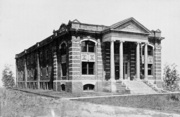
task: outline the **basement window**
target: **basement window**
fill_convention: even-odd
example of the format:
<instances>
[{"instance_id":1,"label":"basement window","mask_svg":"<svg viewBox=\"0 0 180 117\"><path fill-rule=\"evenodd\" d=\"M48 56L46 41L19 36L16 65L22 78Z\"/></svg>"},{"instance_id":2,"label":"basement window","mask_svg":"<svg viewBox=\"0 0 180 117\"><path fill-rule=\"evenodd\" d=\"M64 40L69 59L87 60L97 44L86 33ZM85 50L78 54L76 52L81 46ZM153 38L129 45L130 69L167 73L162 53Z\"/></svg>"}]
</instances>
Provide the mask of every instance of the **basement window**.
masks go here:
<instances>
[{"instance_id":1,"label":"basement window","mask_svg":"<svg viewBox=\"0 0 180 117\"><path fill-rule=\"evenodd\" d=\"M93 91L95 87L93 84L87 84L83 86L83 90L86 91Z\"/></svg>"},{"instance_id":2,"label":"basement window","mask_svg":"<svg viewBox=\"0 0 180 117\"><path fill-rule=\"evenodd\" d=\"M64 91L65 91L65 84L62 84L61 86L61 90Z\"/></svg>"}]
</instances>

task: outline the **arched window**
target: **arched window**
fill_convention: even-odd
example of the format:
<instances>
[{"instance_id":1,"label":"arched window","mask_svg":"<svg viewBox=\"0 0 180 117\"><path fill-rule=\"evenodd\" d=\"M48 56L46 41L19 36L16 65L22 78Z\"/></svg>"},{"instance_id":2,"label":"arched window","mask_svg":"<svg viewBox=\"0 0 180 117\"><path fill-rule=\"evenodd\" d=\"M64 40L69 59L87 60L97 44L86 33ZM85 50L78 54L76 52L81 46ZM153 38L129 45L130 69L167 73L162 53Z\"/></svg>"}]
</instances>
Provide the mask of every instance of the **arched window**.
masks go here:
<instances>
[{"instance_id":1,"label":"arched window","mask_svg":"<svg viewBox=\"0 0 180 117\"><path fill-rule=\"evenodd\" d=\"M94 87L96 87L92 84L87 84L83 86L83 90L90 91L90 90L94 90Z\"/></svg>"},{"instance_id":2,"label":"arched window","mask_svg":"<svg viewBox=\"0 0 180 117\"><path fill-rule=\"evenodd\" d=\"M82 52L95 52L95 43L91 41L87 40L88 41L83 41L81 42L81 46Z\"/></svg>"},{"instance_id":3,"label":"arched window","mask_svg":"<svg viewBox=\"0 0 180 117\"><path fill-rule=\"evenodd\" d=\"M60 45L60 49L61 61L61 65L62 73L61 71L62 75L62 76L66 76L67 69L66 58L67 50L67 46L66 42L62 42Z\"/></svg>"},{"instance_id":4,"label":"arched window","mask_svg":"<svg viewBox=\"0 0 180 117\"><path fill-rule=\"evenodd\" d=\"M67 47L65 42L63 42L60 46L60 51L61 55L66 55L66 48L67 50L66 46Z\"/></svg>"}]
</instances>

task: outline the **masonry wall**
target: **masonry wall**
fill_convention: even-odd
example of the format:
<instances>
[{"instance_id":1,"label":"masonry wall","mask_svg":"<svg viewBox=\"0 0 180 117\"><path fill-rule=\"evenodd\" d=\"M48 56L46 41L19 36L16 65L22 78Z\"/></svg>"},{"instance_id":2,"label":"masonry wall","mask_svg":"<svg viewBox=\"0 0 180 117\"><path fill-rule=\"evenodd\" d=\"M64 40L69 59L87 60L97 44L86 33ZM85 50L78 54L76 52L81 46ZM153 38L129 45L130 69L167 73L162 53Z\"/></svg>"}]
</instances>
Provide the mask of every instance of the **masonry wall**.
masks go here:
<instances>
[{"instance_id":1,"label":"masonry wall","mask_svg":"<svg viewBox=\"0 0 180 117\"><path fill-rule=\"evenodd\" d=\"M157 41L155 45L154 56L154 77L156 82L158 86L162 83L159 82L162 82L161 71L162 73L161 68L161 47L160 40L158 43Z\"/></svg>"}]
</instances>

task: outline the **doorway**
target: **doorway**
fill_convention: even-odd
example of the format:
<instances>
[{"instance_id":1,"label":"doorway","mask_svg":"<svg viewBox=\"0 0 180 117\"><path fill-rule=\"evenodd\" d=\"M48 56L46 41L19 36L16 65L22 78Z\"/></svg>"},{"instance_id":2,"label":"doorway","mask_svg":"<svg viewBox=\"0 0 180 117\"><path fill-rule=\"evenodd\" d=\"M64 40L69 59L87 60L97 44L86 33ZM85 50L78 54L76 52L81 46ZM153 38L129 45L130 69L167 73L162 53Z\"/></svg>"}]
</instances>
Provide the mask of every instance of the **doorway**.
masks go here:
<instances>
[{"instance_id":1,"label":"doorway","mask_svg":"<svg viewBox=\"0 0 180 117\"><path fill-rule=\"evenodd\" d=\"M129 62L125 61L124 60L123 67L123 78L124 80L128 80L129 78Z\"/></svg>"}]
</instances>

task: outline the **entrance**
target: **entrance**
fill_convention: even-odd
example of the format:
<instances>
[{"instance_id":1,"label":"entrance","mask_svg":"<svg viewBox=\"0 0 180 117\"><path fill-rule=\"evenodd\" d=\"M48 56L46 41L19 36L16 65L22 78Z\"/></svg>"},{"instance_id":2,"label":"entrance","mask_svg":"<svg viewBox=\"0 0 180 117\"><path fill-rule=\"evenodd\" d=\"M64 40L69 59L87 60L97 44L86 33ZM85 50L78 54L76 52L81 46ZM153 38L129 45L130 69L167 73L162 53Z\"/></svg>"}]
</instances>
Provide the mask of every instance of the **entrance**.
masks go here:
<instances>
[{"instance_id":1,"label":"entrance","mask_svg":"<svg viewBox=\"0 0 180 117\"><path fill-rule=\"evenodd\" d=\"M129 79L129 61L128 63L127 61L123 63L123 79Z\"/></svg>"}]
</instances>

